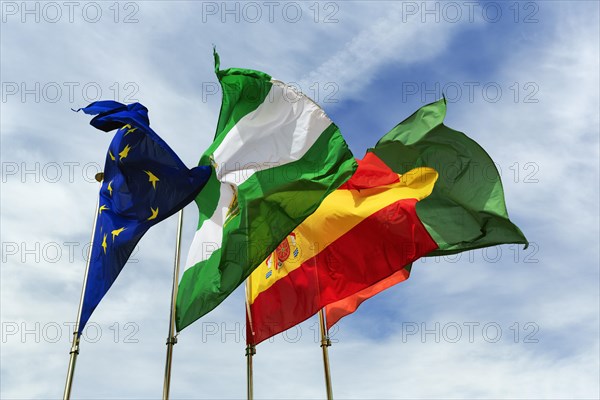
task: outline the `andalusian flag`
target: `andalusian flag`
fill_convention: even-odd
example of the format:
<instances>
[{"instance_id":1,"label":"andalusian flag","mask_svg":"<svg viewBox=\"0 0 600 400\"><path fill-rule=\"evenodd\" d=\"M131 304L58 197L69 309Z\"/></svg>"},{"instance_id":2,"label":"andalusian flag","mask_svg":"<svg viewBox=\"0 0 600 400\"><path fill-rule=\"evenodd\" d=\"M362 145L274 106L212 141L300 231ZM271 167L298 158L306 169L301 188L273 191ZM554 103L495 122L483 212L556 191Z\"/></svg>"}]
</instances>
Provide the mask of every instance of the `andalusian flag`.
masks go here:
<instances>
[{"instance_id":1,"label":"andalusian flag","mask_svg":"<svg viewBox=\"0 0 600 400\"><path fill-rule=\"evenodd\" d=\"M446 113L445 98L420 109L385 135L367 155L377 155L396 172L401 173L422 166L432 167L441 173L431 195L416 205L417 214L438 248L427 256L449 255L464 251L502 244L514 243L528 245L527 240L518 227L509 220L500 176L493 161L483 148L464 134L447 127L443 123ZM409 265L398 273L349 297L328 305L326 309L328 327L332 326L342 317L355 311L362 301L408 278L411 266Z\"/></svg>"},{"instance_id":2,"label":"andalusian flag","mask_svg":"<svg viewBox=\"0 0 600 400\"><path fill-rule=\"evenodd\" d=\"M446 255L474 249L509 243L528 245L527 240L518 227L509 220L500 176L494 162L484 149L463 133L453 130L443 124L446 113L446 100L442 99L423 107L395 127L380 140L370 152L376 155L395 172L402 174L417 167L427 166L436 169L441 175L431 195L417 206L417 214L440 248L431 255Z\"/></svg>"},{"instance_id":3,"label":"andalusian flag","mask_svg":"<svg viewBox=\"0 0 600 400\"><path fill-rule=\"evenodd\" d=\"M250 274L281 242L291 231L315 210L326 196L335 190L351 176L356 168L356 163L338 129L318 105L286 84L275 80L263 72L243 69L219 70L219 58L215 52L216 72L222 88L223 100L215 140L200 160L200 165L210 165L214 171L208 183L196 199L200 216L198 228L188 255L185 272L179 285L176 307L177 330L181 330L216 307L243 282Z\"/></svg>"},{"instance_id":4,"label":"andalusian flag","mask_svg":"<svg viewBox=\"0 0 600 400\"><path fill-rule=\"evenodd\" d=\"M359 164L359 168L349 182L327 198L315 213L294 231L293 242L291 237L251 276L249 287L248 343L255 344L304 320L326 305L328 327L355 310L361 302L387 288L408 278L411 262L424 255L450 254L471 249L505 243L528 243L519 229L508 220L500 178L493 162L484 150L465 135L442 125L446 110L445 101L441 100L422 108L383 137ZM383 196L403 207L396 208L367 209L367 204ZM408 185L402 194L391 191L389 186L394 176ZM286 255L288 246L291 253L297 251L301 256L296 259ZM332 229L341 229L348 226L340 235L329 235ZM351 193L352 201L346 202L340 200Z\"/></svg>"}]
</instances>

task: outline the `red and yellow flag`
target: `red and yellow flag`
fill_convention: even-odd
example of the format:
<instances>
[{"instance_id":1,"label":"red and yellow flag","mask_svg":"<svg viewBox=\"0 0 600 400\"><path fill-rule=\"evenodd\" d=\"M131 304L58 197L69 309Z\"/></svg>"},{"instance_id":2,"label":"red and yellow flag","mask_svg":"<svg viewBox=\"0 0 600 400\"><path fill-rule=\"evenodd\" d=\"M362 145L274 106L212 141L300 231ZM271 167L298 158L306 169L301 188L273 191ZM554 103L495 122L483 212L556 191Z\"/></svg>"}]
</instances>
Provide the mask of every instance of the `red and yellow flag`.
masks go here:
<instances>
[{"instance_id":1,"label":"red and yellow flag","mask_svg":"<svg viewBox=\"0 0 600 400\"><path fill-rule=\"evenodd\" d=\"M249 344L256 344L305 320L327 305L347 298L366 289L391 276L396 277L396 282L409 276L404 267L420 257L436 249L437 245L418 218L415 208L417 202L430 194L438 177L437 172L431 168L416 168L402 175L396 174L373 153L369 153L359 163L359 168L349 181L327 197L315 212L293 231L279 246L250 276L247 286L248 307L247 340Z\"/></svg>"},{"instance_id":2,"label":"red and yellow flag","mask_svg":"<svg viewBox=\"0 0 600 400\"><path fill-rule=\"evenodd\" d=\"M255 272L249 281L248 341L255 344L306 319L323 307L327 305L328 326L355 310L362 301L407 278L411 262L423 255L449 255L469 250L510 243L529 244L522 232L508 217L501 180L493 161L484 149L466 135L444 125L446 100L440 100L422 107L382 137L359 164L359 168L345 185L328 196L315 213L305 220Z\"/></svg>"}]
</instances>

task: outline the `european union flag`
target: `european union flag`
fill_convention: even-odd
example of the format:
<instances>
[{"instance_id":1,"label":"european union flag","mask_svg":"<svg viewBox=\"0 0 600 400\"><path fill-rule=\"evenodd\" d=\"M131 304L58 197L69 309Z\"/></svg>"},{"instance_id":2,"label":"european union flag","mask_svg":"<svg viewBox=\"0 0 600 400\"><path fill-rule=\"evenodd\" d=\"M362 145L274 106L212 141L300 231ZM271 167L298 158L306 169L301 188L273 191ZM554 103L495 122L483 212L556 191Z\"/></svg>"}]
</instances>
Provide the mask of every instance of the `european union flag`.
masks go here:
<instances>
[{"instance_id":1,"label":"european union flag","mask_svg":"<svg viewBox=\"0 0 600 400\"><path fill-rule=\"evenodd\" d=\"M92 250L79 327L80 335L92 313L118 276L139 240L150 227L167 218L191 202L204 186L210 175L211 167L203 166L188 169L171 148L149 127L148 109L138 103L127 105L112 101L97 101L82 109L86 114L98 115L91 120L91 125L106 132L118 129L109 147L104 170L104 178L100 191L100 198Z\"/></svg>"}]
</instances>

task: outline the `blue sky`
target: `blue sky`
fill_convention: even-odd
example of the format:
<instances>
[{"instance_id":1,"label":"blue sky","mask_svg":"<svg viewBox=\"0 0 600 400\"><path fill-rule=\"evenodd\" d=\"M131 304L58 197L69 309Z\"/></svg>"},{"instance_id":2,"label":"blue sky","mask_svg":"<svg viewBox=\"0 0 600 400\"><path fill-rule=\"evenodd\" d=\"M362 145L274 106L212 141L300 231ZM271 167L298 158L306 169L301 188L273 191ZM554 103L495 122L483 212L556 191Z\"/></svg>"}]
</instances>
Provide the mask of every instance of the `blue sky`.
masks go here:
<instances>
[{"instance_id":1,"label":"blue sky","mask_svg":"<svg viewBox=\"0 0 600 400\"><path fill-rule=\"evenodd\" d=\"M501 171L510 216L533 244L528 250L509 245L450 258L417 260L410 279L363 304L357 313L342 320L332 334L335 342L330 351L335 398L598 398L600 312L599 239L599 5L594 1L484 2L266 2L77 2L73 4L5 1L1 5L1 234L1 398L56 398L62 395L71 335L68 324L74 321L84 267L83 256L98 188L91 177L101 168L111 136L88 126L89 117L69 111L99 98L141 102L149 108L152 126L191 167L212 140L220 104L213 71L212 44L217 46L223 66L260 69L283 81L295 83L322 106L339 127L357 158L397 123L444 92L448 100L447 125L468 134L488 151ZM161 398L176 221L173 217L150 230L113 287L94 314L81 346L73 392L75 398ZM243 294L239 289L214 311L182 332L175 348L172 398L245 398L244 317ZM255 362L255 394L257 398L321 398L325 396L320 349L315 339L315 317L259 346ZM189 247L197 221L195 205L185 208L183 250Z\"/></svg>"}]
</instances>

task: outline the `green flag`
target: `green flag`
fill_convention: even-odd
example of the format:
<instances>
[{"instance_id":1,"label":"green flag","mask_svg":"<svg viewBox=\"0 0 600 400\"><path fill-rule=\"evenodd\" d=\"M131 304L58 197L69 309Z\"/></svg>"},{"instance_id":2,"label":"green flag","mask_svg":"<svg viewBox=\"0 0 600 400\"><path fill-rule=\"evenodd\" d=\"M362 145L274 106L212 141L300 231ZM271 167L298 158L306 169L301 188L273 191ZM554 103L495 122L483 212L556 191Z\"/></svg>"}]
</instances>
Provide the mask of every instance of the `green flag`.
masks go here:
<instances>
[{"instance_id":1,"label":"green flag","mask_svg":"<svg viewBox=\"0 0 600 400\"><path fill-rule=\"evenodd\" d=\"M431 195L417 203L416 209L419 217L439 248L428 255L447 255L473 249L508 243L528 244L527 240L519 228L510 221L506 208L503 189L499 173L492 159L477 143L462 133L447 127L443 123L446 112L446 100L442 99L421 108L382 137L371 151L384 161L395 172L402 174L414 168L424 166L434 168L440 175Z\"/></svg>"},{"instance_id":2,"label":"green flag","mask_svg":"<svg viewBox=\"0 0 600 400\"><path fill-rule=\"evenodd\" d=\"M338 129L318 105L286 84L275 80L263 72L243 69L219 70L219 58L215 52L216 73L222 87L223 97L215 140L200 160L200 165L211 165L214 171L208 183L196 198L200 216L198 228L188 255L185 272L179 285L176 307L176 324L179 331L212 310L239 286L260 263L266 259L290 232L316 209L324 198L347 180L356 168L356 163Z\"/></svg>"}]
</instances>

